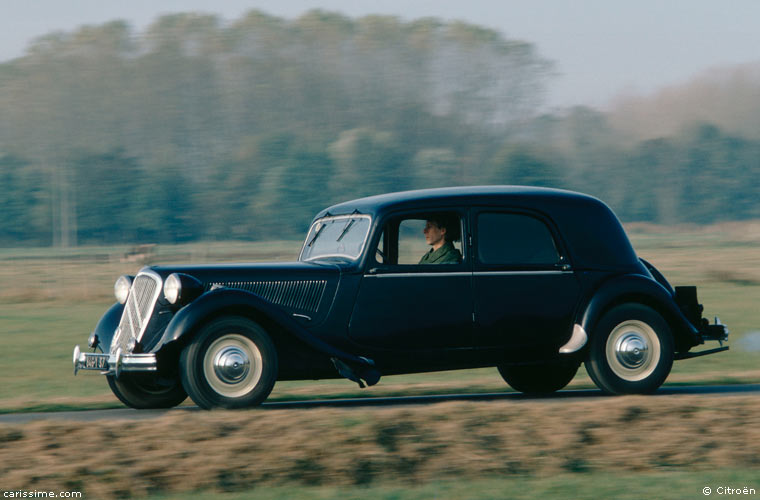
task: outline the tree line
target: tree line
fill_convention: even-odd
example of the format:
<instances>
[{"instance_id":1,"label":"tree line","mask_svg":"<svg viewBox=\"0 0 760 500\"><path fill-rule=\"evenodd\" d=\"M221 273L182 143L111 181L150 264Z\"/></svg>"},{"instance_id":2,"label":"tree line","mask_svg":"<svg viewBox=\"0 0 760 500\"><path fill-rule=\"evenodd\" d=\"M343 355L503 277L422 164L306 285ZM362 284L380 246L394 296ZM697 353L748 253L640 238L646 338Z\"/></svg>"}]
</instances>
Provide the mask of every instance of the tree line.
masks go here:
<instances>
[{"instance_id":1,"label":"tree line","mask_svg":"<svg viewBox=\"0 0 760 500\"><path fill-rule=\"evenodd\" d=\"M408 21L379 15L354 19L316 10L290 21L254 11L227 25L214 16L187 14L164 16L140 34L121 21L46 36L32 43L23 57L0 65L0 246L194 241L208 239L276 239L301 237L314 213L328 204L356 197L406 189L469 184L521 184L569 188L600 196L626 221L705 222L760 217L757 203L760 142L707 123L696 123L666 137L633 142L610 126L610 116L584 107L538 116L536 111L555 70L533 45L469 24L428 19Z\"/></svg>"}]
</instances>

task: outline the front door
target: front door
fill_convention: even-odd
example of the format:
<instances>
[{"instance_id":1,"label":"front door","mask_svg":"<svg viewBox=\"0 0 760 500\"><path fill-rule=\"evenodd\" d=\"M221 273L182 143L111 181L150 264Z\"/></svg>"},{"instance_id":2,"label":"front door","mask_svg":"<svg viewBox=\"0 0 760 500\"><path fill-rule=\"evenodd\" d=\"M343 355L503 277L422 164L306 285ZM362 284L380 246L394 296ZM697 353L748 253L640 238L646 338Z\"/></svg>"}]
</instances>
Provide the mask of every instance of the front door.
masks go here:
<instances>
[{"instance_id":1,"label":"front door","mask_svg":"<svg viewBox=\"0 0 760 500\"><path fill-rule=\"evenodd\" d=\"M349 337L358 344L375 348L402 351L472 347L472 309L471 270L469 261L464 257L461 240L462 214L450 211L443 214L440 224L449 226L447 231L454 249L446 259L425 259L435 262L419 264L422 257L434 247L425 240L433 241L425 228L431 226L427 219L439 215L429 213L397 216L384 225L384 231L377 244L376 260L369 266L362 279L349 327Z\"/></svg>"}]
</instances>

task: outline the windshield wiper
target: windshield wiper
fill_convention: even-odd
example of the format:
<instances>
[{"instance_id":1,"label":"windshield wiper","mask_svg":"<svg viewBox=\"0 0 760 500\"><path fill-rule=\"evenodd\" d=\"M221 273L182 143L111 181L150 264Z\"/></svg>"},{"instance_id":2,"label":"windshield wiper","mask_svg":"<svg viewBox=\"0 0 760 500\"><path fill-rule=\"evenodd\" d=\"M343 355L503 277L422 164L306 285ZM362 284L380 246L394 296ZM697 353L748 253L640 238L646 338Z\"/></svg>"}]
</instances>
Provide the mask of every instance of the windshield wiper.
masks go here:
<instances>
[{"instance_id":1,"label":"windshield wiper","mask_svg":"<svg viewBox=\"0 0 760 500\"><path fill-rule=\"evenodd\" d=\"M338 238L336 240L336 242L342 241L341 240L353 225L355 223L356 219L351 219L349 223L345 226Z\"/></svg>"},{"instance_id":2,"label":"windshield wiper","mask_svg":"<svg viewBox=\"0 0 760 500\"><path fill-rule=\"evenodd\" d=\"M311 247L316 240L319 236L326 226L326 224L322 224L310 241L311 242L307 243L307 247Z\"/></svg>"}]
</instances>

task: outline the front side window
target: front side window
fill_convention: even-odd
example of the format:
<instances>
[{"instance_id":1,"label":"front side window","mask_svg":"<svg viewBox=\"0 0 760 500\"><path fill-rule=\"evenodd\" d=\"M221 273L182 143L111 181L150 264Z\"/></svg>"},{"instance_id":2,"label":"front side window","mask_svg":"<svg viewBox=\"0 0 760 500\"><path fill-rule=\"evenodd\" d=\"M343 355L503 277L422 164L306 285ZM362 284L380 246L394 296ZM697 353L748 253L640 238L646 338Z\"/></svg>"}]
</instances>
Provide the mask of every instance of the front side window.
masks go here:
<instances>
[{"instance_id":1,"label":"front side window","mask_svg":"<svg viewBox=\"0 0 760 500\"><path fill-rule=\"evenodd\" d=\"M326 217L315 221L312 225L303 246L299 260L308 261L323 258L339 258L351 260L356 260L361 256L369 231L371 220L368 215L349 215L345 216Z\"/></svg>"},{"instance_id":2,"label":"front side window","mask_svg":"<svg viewBox=\"0 0 760 500\"><path fill-rule=\"evenodd\" d=\"M483 264L511 266L547 266L557 264L561 259L550 231L544 222L536 218L522 214L506 213L480 213L477 219L477 251L478 261Z\"/></svg>"},{"instance_id":3,"label":"front side window","mask_svg":"<svg viewBox=\"0 0 760 500\"><path fill-rule=\"evenodd\" d=\"M418 214L393 219L385 225L383 234L380 239L376 256L377 263L395 265L443 265L460 264L463 260L461 233L462 220L460 215L454 212L433 212L435 213Z\"/></svg>"}]
</instances>

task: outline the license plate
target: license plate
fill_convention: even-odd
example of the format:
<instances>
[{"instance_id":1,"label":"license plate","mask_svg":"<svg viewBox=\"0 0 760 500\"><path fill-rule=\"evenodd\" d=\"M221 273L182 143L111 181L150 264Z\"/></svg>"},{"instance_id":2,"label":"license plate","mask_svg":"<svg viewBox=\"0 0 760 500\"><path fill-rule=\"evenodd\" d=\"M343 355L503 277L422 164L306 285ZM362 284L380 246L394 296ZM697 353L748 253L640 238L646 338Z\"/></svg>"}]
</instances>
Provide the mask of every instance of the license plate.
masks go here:
<instances>
[{"instance_id":1,"label":"license plate","mask_svg":"<svg viewBox=\"0 0 760 500\"><path fill-rule=\"evenodd\" d=\"M108 370L108 362L109 354L88 354L85 359L85 369L100 370Z\"/></svg>"}]
</instances>

